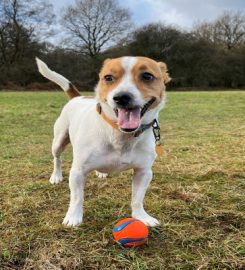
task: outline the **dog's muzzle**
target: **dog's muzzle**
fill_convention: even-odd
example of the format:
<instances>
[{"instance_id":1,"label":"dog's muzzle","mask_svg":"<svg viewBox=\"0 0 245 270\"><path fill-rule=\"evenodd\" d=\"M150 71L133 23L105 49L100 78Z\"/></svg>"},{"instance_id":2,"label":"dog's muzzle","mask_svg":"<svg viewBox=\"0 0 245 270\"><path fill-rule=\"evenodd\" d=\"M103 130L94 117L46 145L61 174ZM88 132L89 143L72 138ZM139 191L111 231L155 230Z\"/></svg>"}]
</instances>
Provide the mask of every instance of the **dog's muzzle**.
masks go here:
<instances>
[{"instance_id":1,"label":"dog's muzzle","mask_svg":"<svg viewBox=\"0 0 245 270\"><path fill-rule=\"evenodd\" d=\"M118 119L118 125L121 130L125 132L133 132L139 128L141 123L141 119L143 116L154 102L157 98L153 97L142 107L133 105L134 101L134 100L133 96L129 93L121 93L113 97L113 99L116 104L116 109L114 110L116 115Z\"/></svg>"}]
</instances>

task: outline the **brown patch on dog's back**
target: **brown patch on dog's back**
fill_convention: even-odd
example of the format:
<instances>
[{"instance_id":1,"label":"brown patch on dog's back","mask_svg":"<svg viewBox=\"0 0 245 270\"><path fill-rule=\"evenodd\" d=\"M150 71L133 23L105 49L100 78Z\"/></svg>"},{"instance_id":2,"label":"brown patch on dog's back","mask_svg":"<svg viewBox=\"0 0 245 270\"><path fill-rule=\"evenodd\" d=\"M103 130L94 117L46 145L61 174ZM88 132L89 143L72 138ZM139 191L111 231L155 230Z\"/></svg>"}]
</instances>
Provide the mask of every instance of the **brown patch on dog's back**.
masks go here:
<instances>
[{"instance_id":1,"label":"brown patch on dog's back","mask_svg":"<svg viewBox=\"0 0 245 270\"><path fill-rule=\"evenodd\" d=\"M66 92L67 95L69 99L73 99L74 97L81 96L80 92L78 90L74 85L70 83L69 88Z\"/></svg>"}]
</instances>

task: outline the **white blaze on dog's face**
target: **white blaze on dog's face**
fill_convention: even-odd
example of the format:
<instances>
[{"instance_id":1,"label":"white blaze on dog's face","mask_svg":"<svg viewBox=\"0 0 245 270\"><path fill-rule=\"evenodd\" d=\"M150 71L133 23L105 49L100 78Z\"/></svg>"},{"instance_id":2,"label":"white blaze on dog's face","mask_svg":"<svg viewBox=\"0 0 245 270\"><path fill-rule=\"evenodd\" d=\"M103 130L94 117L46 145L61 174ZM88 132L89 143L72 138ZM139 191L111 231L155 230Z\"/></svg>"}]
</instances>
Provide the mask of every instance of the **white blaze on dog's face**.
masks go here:
<instances>
[{"instance_id":1,"label":"white blaze on dog's face","mask_svg":"<svg viewBox=\"0 0 245 270\"><path fill-rule=\"evenodd\" d=\"M165 84L170 81L167 71L167 68L165 64L161 62L159 63L149 58L143 57L121 57L123 58L109 59L105 61L99 75L100 79L97 88L97 94L100 102L108 104L110 108L114 111L114 117L116 117L119 128L123 131L128 132L135 131L141 124L141 119L143 116L145 110L144 106L148 106L146 113L159 107L162 103L165 97Z\"/></svg>"}]
</instances>

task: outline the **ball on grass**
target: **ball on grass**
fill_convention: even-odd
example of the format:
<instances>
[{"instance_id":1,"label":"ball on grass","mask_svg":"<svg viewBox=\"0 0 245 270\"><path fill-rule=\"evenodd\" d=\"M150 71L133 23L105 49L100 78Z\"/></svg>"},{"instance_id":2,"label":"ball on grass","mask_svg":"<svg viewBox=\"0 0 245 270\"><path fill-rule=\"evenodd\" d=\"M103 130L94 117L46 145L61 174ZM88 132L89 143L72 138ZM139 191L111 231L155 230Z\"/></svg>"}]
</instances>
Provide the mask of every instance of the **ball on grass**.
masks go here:
<instances>
[{"instance_id":1,"label":"ball on grass","mask_svg":"<svg viewBox=\"0 0 245 270\"><path fill-rule=\"evenodd\" d=\"M113 236L116 241L121 245L124 247L135 247L143 244L147 241L149 232L147 226L142 222L141 221L134 218L127 218L118 222L114 227L113 232Z\"/></svg>"}]
</instances>

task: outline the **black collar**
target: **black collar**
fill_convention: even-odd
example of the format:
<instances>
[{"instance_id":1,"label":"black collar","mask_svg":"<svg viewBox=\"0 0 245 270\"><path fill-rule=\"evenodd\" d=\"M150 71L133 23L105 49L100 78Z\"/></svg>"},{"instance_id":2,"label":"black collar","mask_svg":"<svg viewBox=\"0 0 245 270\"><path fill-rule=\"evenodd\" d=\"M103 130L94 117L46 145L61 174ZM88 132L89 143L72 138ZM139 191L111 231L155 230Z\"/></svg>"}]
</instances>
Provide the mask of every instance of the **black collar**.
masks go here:
<instances>
[{"instance_id":1,"label":"black collar","mask_svg":"<svg viewBox=\"0 0 245 270\"><path fill-rule=\"evenodd\" d=\"M161 137L160 136L160 127L157 120L155 118L153 121L148 124L142 124L139 128L134 134L134 137L138 137L140 135L146 130L152 127L153 129L153 133L155 138L155 142L156 144L160 141Z\"/></svg>"},{"instance_id":2,"label":"black collar","mask_svg":"<svg viewBox=\"0 0 245 270\"><path fill-rule=\"evenodd\" d=\"M134 134L134 137L138 137L140 135L146 130L152 127L154 122L156 119L153 120L153 121L148 124L142 124Z\"/></svg>"}]
</instances>

